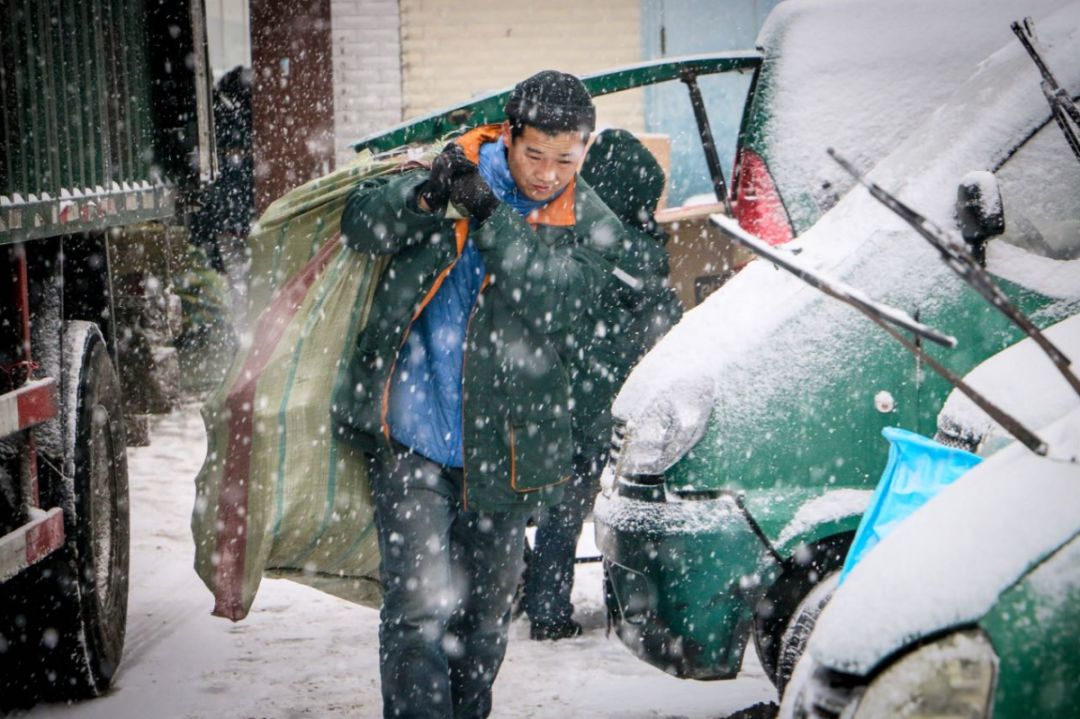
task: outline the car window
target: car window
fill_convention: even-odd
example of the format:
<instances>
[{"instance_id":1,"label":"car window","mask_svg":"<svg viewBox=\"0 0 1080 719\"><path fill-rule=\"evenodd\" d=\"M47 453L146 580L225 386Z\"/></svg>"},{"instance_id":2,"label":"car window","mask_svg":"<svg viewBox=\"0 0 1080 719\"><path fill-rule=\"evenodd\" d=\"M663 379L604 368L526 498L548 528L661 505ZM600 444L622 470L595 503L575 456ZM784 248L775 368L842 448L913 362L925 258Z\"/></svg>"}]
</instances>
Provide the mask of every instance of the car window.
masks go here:
<instances>
[{"instance_id":1,"label":"car window","mask_svg":"<svg viewBox=\"0 0 1080 719\"><path fill-rule=\"evenodd\" d=\"M1000 239L1036 254L1055 260L1070 260L1080 258L1080 163L1070 150L1058 127L1052 122L1044 126L1013 154L995 174L1001 190L1006 229Z\"/></svg>"}]
</instances>

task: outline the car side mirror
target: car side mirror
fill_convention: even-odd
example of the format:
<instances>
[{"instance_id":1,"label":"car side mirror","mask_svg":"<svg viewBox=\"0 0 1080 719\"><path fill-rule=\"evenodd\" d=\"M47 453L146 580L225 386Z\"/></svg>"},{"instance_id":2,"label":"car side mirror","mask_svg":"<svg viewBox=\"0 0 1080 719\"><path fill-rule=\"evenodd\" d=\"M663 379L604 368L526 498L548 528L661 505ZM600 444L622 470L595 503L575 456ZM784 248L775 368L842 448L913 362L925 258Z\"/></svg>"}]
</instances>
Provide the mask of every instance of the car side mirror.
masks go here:
<instances>
[{"instance_id":1,"label":"car side mirror","mask_svg":"<svg viewBox=\"0 0 1080 719\"><path fill-rule=\"evenodd\" d=\"M996 177L990 171L973 171L964 176L958 185L956 208L957 221L962 235L980 265L985 265L985 245L988 240L1005 232L1005 221L1000 189Z\"/></svg>"}]
</instances>

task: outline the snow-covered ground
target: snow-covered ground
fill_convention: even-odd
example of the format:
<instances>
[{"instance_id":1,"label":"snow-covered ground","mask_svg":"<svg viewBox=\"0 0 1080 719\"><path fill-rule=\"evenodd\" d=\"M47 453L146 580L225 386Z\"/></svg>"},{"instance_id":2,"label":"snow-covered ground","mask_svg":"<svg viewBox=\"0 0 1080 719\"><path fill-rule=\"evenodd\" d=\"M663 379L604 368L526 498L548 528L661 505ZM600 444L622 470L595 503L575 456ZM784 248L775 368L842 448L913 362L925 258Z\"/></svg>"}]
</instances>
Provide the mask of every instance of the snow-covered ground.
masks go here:
<instances>
[{"instance_id":1,"label":"snow-covered ground","mask_svg":"<svg viewBox=\"0 0 1080 719\"><path fill-rule=\"evenodd\" d=\"M12 716L43 718L159 719L337 717L381 717L377 654L378 613L284 580L264 580L249 617L237 624L210 615L213 599L192 570L194 549L188 525L194 498L193 478L204 460L205 440L197 406L192 404L156 422L151 447L129 449L132 520L131 586L127 642L121 670L108 696L74 705L46 704ZM749 650L745 670L735 682L679 681L639 661L613 636L606 637L599 564L579 564L574 601L587 632L580 638L553 643L529 641L527 621L514 621L507 658L496 683L493 717L525 718L619 717L624 718L758 716L760 705L775 702L775 692ZM582 553L593 553L590 524L584 533Z\"/></svg>"}]
</instances>

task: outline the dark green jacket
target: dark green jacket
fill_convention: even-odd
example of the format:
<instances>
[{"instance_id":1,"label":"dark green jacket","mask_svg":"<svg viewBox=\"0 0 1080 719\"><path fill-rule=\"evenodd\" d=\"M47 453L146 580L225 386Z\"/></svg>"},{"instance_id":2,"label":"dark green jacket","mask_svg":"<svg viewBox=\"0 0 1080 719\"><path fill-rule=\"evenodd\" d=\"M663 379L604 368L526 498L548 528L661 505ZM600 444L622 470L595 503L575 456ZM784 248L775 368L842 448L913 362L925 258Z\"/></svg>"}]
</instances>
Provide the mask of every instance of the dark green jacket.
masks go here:
<instances>
[{"instance_id":1,"label":"dark green jacket","mask_svg":"<svg viewBox=\"0 0 1080 719\"><path fill-rule=\"evenodd\" d=\"M486 511L529 510L559 500L558 486L572 475L572 457L570 372L559 349L586 315L583 310L603 295L616 280L611 259L620 249L623 229L618 220L583 182L567 190L559 225L538 224L535 229L510 207L502 204L489 219L471 233L473 241L482 254L489 276L468 321L463 377L465 501L467 508ZM414 193L428 175L423 169L393 177L368 180L349 198L341 222L347 246L356 251L393 256L376 289L367 325L359 337L351 362L340 374L331 399L335 435L370 453L386 439L384 424L387 383L408 329L457 257L467 224L417 210Z\"/></svg>"},{"instance_id":2,"label":"dark green jacket","mask_svg":"<svg viewBox=\"0 0 1080 719\"><path fill-rule=\"evenodd\" d=\"M602 452L609 443L612 423L610 411L612 401L635 364L681 317L682 310L674 290L667 284L668 258L660 237L629 227L624 228L622 250L614 260L616 281L609 284L609 290L586 310L586 322L578 324L574 334L565 344L573 350L567 356L572 384L574 433L578 451L590 456Z\"/></svg>"}]
</instances>

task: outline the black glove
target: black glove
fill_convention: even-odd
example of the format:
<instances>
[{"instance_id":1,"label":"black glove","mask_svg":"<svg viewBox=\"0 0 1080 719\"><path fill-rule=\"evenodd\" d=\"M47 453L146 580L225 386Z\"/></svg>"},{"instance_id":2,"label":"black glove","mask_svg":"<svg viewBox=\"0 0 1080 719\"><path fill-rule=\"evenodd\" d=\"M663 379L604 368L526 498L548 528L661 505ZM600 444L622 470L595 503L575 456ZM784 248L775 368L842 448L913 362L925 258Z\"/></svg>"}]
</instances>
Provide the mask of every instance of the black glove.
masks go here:
<instances>
[{"instance_id":1,"label":"black glove","mask_svg":"<svg viewBox=\"0 0 1080 719\"><path fill-rule=\"evenodd\" d=\"M470 217L481 223L487 220L499 206L499 201L490 187L480 174L479 170L475 165L471 165L471 169L454 179L449 199L456 206L465 210Z\"/></svg>"},{"instance_id":2,"label":"black glove","mask_svg":"<svg viewBox=\"0 0 1080 719\"><path fill-rule=\"evenodd\" d=\"M439 155L435 157L432 163L428 180L420 186L418 193L432 211L440 211L444 209L450 197L453 181L458 177L470 171L475 171L475 165L468 160L461 146L456 143L448 143Z\"/></svg>"}]
</instances>

